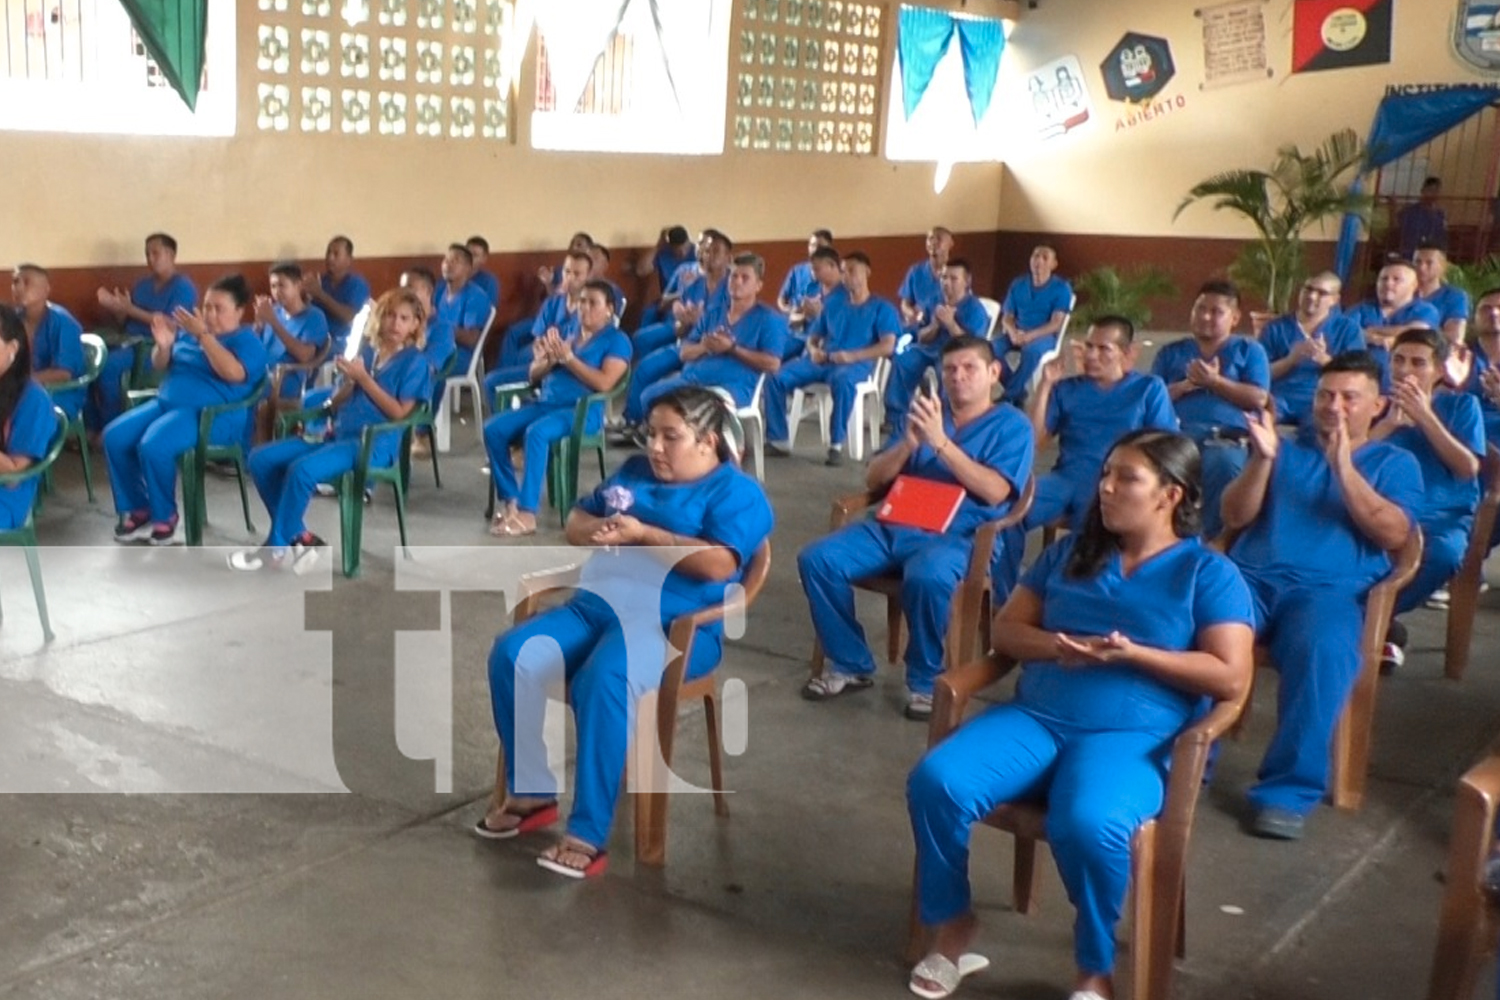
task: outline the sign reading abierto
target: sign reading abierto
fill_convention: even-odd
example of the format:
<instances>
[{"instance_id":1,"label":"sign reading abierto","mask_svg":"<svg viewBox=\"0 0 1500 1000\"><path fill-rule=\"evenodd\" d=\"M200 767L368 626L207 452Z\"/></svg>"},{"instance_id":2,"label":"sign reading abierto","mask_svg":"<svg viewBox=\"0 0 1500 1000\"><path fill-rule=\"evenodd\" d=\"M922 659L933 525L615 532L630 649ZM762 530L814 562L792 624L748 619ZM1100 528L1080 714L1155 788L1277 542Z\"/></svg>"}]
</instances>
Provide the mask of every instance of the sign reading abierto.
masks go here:
<instances>
[{"instance_id":1,"label":"sign reading abierto","mask_svg":"<svg viewBox=\"0 0 1500 1000\"><path fill-rule=\"evenodd\" d=\"M1268 60L1264 8L1265 0L1238 0L1234 2L1197 9L1194 14L1201 19L1203 28L1204 76L1203 89L1265 80L1274 74Z\"/></svg>"}]
</instances>

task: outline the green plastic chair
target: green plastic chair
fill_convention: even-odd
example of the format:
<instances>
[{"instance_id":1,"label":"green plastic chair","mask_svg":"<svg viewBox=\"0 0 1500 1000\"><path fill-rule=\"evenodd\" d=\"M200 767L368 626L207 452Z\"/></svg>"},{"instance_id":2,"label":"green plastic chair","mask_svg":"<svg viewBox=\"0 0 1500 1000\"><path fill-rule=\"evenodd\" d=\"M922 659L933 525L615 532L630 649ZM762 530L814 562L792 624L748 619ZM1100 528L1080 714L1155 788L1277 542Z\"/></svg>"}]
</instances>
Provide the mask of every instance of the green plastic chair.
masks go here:
<instances>
[{"instance_id":1,"label":"green plastic chair","mask_svg":"<svg viewBox=\"0 0 1500 1000\"><path fill-rule=\"evenodd\" d=\"M52 396L74 389L87 389L96 381L103 367L107 354L107 349L103 338L94 333L84 333L81 338L85 359L85 372L77 378L62 382L43 384L43 388ZM91 462L82 407L79 415L68 422L64 438L64 445L68 437L75 439L79 446L88 501L94 504L95 498L91 477ZM43 488L49 492L53 489L52 474L50 466L43 480Z\"/></svg>"},{"instance_id":2,"label":"green plastic chair","mask_svg":"<svg viewBox=\"0 0 1500 1000\"><path fill-rule=\"evenodd\" d=\"M0 532L0 547L21 547L24 551L44 638L50 642L55 636L50 626L34 524L35 504L21 526ZM13 487L47 474L63 448L69 432L70 420L61 409L53 407L59 429L46 455L39 461L20 472L0 474L0 487Z\"/></svg>"},{"instance_id":3,"label":"green plastic chair","mask_svg":"<svg viewBox=\"0 0 1500 1000\"><path fill-rule=\"evenodd\" d=\"M200 412L197 444L179 457L179 473L182 481L183 501L183 519L186 544L194 547L202 545L203 528L207 523L206 494L206 470L209 462L230 462L234 464L246 529L253 537L256 530L251 518L246 483L246 454L243 435L239 440L222 444L210 444L210 432L215 419L222 415L243 410L252 412L266 394L269 382L263 375L245 398L233 402L206 407Z\"/></svg>"},{"instance_id":4,"label":"green plastic chair","mask_svg":"<svg viewBox=\"0 0 1500 1000\"><path fill-rule=\"evenodd\" d=\"M552 443L549 452L546 484L548 502L558 513L561 522L564 527L568 516L577 499L580 462L584 450L591 448L597 452L601 480L605 475L606 432L603 425L612 393L592 393L580 399L575 405L573 426L569 435ZM496 412L509 406L512 400L522 398L508 387L498 387L496 394ZM490 479L486 521L494 517L497 500L493 478ZM600 410L600 427L595 433L586 432L589 413L594 407Z\"/></svg>"},{"instance_id":5,"label":"green plastic chair","mask_svg":"<svg viewBox=\"0 0 1500 1000\"><path fill-rule=\"evenodd\" d=\"M429 424L432 418L429 403L421 402L404 419L365 426L361 435L361 449L354 469L331 480L339 498L342 553L342 572L347 579L357 576L360 569L365 490L375 484L389 482L395 494L399 536L404 554L409 558L405 510L405 497L411 470L411 445L415 428ZM402 435L396 462L390 466L372 467L370 463L375 443L384 432L402 430ZM313 408L280 415L277 435L283 438L293 425L330 417L326 408Z\"/></svg>"},{"instance_id":6,"label":"green plastic chair","mask_svg":"<svg viewBox=\"0 0 1500 1000\"><path fill-rule=\"evenodd\" d=\"M430 447L430 456L436 488L441 488L438 451L434 425L435 415L429 417L429 421L419 428L427 433ZM434 385L446 385L446 381L453 373L456 367L457 354L455 351L448 359L441 370L434 375Z\"/></svg>"}]
</instances>

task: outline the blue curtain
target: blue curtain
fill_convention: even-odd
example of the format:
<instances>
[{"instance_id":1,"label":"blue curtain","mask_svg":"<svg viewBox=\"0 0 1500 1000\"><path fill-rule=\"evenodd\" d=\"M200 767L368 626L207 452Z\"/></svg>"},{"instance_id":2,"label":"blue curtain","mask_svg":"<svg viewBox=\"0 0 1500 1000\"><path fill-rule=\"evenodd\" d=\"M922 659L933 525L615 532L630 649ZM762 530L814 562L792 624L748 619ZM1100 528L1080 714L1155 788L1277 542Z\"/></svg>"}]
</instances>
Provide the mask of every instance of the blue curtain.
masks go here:
<instances>
[{"instance_id":1,"label":"blue curtain","mask_svg":"<svg viewBox=\"0 0 1500 1000\"><path fill-rule=\"evenodd\" d=\"M1000 61L1005 47L1005 38L1000 21L988 19L959 19L957 23L967 91L976 128L989 108L997 80Z\"/></svg>"},{"instance_id":2,"label":"blue curtain","mask_svg":"<svg viewBox=\"0 0 1500 1000\"><path fill-rule=\"evenodd\" d=\"M898 52L901 70L905 119L911 118L931 82L936 66L949 47L955 28L954 19L947 13L927 8L901 6L899 15Z\"/></svg>"},{"instance_id":3,"label":"blue curtain","mask_svg":"<svg viewBox=\"0 0 1500 1000\"><path fill-rule=\"evenodd\" d=\"M1367 142L1369 150L1367 165L1371 170L1382 167L1435 138L1500 100L1500 89L1493 84L1457 87L1432 93L1387 96L1380 102ZM1341 279L1348 281L1360 229L1357 216L1347 215L1343 221L1336 255L1335 268ZM1362 184L1357 182L1354 190L1362 190Z\"/></svg>"}]
</instances>

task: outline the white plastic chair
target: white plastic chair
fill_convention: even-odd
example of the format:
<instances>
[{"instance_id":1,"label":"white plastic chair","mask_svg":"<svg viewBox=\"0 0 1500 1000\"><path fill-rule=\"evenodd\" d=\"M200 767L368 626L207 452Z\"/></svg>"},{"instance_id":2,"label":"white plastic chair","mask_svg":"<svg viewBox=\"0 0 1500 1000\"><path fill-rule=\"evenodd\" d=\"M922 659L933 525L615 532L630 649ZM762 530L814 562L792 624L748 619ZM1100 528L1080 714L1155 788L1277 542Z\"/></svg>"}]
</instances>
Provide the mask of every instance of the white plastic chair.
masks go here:
<instances>
[{"instance_id":1,"label":"white plastic chair","mask_svg":"<svg viewBox=\"0 0 1500 1000\"><path fill-rule=\"evenodd\" d=\"M1029 377L1027 385L1027 393L1028 397L1035 392L1042 376L1042 370L1045 365L1059 357L1065 345L1066 336L1076 302L1076 294L1070 301L1068 311L1059 330L1054 345L1046 352L1042 356L1037 366Z\"/></svg>"},{"instance_id":2,"label":"white plastic chair","mask_svg":"<svg viewBox=\"0 0 1500 1000\"><path fill-rule=\"evenodd\" d=\"M991 298L980 296L978 300L985 310L989 319L989 324L984 335L985 339L993 339L1001 316L1001 303Z\"/></svg>"},{"instance_id":3,"label":"white plastic chair","mask_svg":"<svg viewBox=\"0 0 1500 1000\"><path fill-rule=\"evenodd\" d=\"M878 358L870 376L856 387L855 400L850 412L846 436L850 457L856 461L864 458L864 435L867 429L871 454L880 449L879 430L883 409L882 402L884 386L889 374L889 358ZM789 447L794 447L798 429L803 418L806 401L809 397L815 402L823 447L829 448L832 404L830 385L824 383L815 383L794 390L789 406Z\"/></svg>"},{"instance_id":4,"label":"white plastic chair","mask_svg":"<svg viewBox=\"0 0 1500 1000\"><path fill-rule=\"evenodd\" d=\"M495 320L496 308L492 306L485 324L475 344L473 354L467 369L464 373L451 376L445 382L444 395L434 419L434 436L437 449L442 452L450 451L450 422L460 406L462 393L466 388L470 391L475 413L475 425L482 444L483 436L483 415L484 409L482 379L483 359L486 342Z\"/></svg>"},{"instance_id":5,"label":"white plastic chair","mask_svg":"<svg viewBox=\"0 0 1500 1000\"><path fill-rule=\"evenodd\" d=\"M736 414L745 430L746 440L743 447L747 450L752 449L751 433L748 425L753 421L755 427L753 447L754 474L759 481L764 482L765 460L764 456L765 444L765 427L762 406L763 389L766 378L765 372L758 376L749 404L736 410Z\"/></svg>"}]
</instances>

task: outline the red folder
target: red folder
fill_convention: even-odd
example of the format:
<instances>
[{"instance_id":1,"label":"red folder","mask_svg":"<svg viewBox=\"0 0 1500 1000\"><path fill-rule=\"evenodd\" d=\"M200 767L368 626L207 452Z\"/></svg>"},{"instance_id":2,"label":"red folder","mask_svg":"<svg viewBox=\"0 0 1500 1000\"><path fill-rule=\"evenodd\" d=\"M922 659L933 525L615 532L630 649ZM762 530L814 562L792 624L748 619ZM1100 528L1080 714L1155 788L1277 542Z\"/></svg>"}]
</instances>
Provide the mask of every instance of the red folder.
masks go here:
<instances>
[{"instance_id":1,"label":"red folder","mask_svg":"<svg viewBox=\"0 0 1500 1000\"><path fill-rule=\"evenodd\" d=\"M957 513L966 495L966 490L955 484L943 483L907 475L900 475L895 480L875 514L879 522L920 528L940 533L945 532Z\"/></svg>"}]
</instances>

